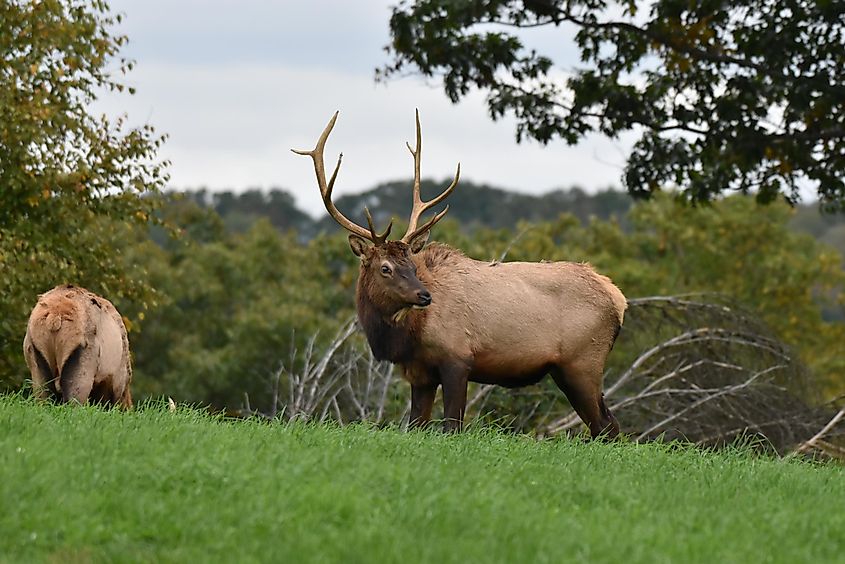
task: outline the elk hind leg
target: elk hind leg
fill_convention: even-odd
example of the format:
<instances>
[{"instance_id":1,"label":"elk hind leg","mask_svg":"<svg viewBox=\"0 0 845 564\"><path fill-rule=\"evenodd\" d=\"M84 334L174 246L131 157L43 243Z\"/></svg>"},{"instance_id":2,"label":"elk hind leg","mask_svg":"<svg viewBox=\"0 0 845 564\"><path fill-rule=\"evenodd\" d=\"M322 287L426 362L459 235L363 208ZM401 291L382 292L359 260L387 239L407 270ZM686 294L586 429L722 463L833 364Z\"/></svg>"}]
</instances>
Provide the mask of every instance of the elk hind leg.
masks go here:
<instances>
[{"instance_id":1,"label":"elk hind leg","mask_svg":"<svg viewBox=\"0 0 845 564\"><path fill-rule=\"evenodd\" d=\"M111 387L114 404L118 405L127 410L133 408L133 403L131 391L132 374L131 369L127 363L126 367L117 373L119 374L111 379L112 387Z\"/></svg>"},{"instance_id":2,"label":"elk hind leg","mask_svg":"<svg viewBox=\"0 0 845 564\"><path fill-rule=\"evenodd\" d=\"M35 346L30 344L27 353L26 359L30 369L32 380L33 393L38 400L45 400L52 399L56 402L61 401L61 395L57 386L57 379L44 356Z\"/></svg>"},{"instance_id":3,"label":"elk hind leg","mask_svg":"<svg viewBox=\"0 0 845 564\"><path fill-rule=\"evenodd\" d=\"M65 362L61 370L61 384L62 402L67 403L74 401L83 405L87 403L93 386L93 374L86 374L84 348L80 345L71 354Z\"/></svg>"},{"instance_id":4,"label":"elk hind leg","mask_svg":"<svg viewBox=\"0 0 845 564\"><path fill-rule=\"evenodd\" d=\"M89 403L99 405L110 406L115 404L116 397L112 388L111 379L107 378L106 380L93 383L89 396Z\"/></svg>"},{"instance_id":5,"label":"elk hind leg","mask_svg":"<svg viewBox=\"0 0 845 564\"><path fill-rule=\"evenodd\" d=\"M129 384L125 383L122 387L118 384L127 380L123 377L109 376L102 381L94 384L90 392L89 402L111 407L118 405L125 409L130 409L133 405Z\"/></svg>"},{"instance_id":6,"label":"elk hind leg","mask_svg":"<svg viewBox=\"0 0 845 564\"><path fill-rule=\"evenodd\" d=\"M458 432L462 430L467 400L468 376L469 371L462 366L455 366L441 367L441 382L443 394L444 412L444 432Z\"/></svg>"},{"instance_id":7,"label":"elk hind leg","mask_svg":"<svg viewBox=\"0 0 845 564\"><path fill-rule=\"evenodd\" d=\"M122 395L119 400L120 405L125 409L129 409L133 408L133 402L131 393L129 385L127 384Z\"/></svg>"},{"instance_id":8,"label":"elk hind leg","mask_svg":"<svg viewBox=\"0 0 845 564\"><path fill-rule=\"evenodd\" d=\"M589 428L592 438L604 437L613 438L618 435L620 428L617 421L606 405L602 391L603 372L602 367L593 362L576 362L556 367L552 372L552 377L559 388L563 391L573 408L582 420Z\"/></svg>"}]
</instances>

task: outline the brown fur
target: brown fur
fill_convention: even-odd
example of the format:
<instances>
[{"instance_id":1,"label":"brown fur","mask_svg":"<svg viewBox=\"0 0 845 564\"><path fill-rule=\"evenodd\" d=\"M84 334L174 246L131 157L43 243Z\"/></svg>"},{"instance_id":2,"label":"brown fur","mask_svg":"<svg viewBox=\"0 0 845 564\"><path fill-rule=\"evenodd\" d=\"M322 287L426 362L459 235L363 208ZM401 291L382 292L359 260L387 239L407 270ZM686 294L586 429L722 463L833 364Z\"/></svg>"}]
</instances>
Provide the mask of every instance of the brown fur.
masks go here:
<instances>
[{"instance_id":1,"label":"brown fur","mask_svg":"<svg viewBox=\"0 0 845 564\"><path fill-rule=\"evenodd\" d=\"M64 402L74 400L83 404L89 401L107 404L118 404L130 409L132 402L130 387L132 376L127 333L120 314L108 300L84 289L69 284L55 288L40 296L30 316L23 346L25 358L30 371L36 396L42 399L52 398Z\"/></svg>"},{"instance_id":2,"label":"brown fur","mask_svg":"<svg viewBox=\"0 0 845 564\"><path fill-rule=\"evenodd\" d=\"M412 421L416 424L427 423L436 386L443 385L447 429L460 428L465 407L466 381L517 387L534 384L550 372L594 436L618 434L618 424L603 402L602 383L605 360L623 323L627 299L607 277L596 273L589 265L569 262L539 263L491 263L474 260L447 245L430 244L417 254L412 254L408 245L396 241L369 247L363 256L357 292L358 316L375 356L402 365L405 378L412 384ZM399 270L412 264L419 282L431 293L432 304L422 309L414 308L412 294L404 302L390 290L399 280ZM386 260L398 270L395 277L386 280L378 270Z\"/></svg>"}]
</instances>

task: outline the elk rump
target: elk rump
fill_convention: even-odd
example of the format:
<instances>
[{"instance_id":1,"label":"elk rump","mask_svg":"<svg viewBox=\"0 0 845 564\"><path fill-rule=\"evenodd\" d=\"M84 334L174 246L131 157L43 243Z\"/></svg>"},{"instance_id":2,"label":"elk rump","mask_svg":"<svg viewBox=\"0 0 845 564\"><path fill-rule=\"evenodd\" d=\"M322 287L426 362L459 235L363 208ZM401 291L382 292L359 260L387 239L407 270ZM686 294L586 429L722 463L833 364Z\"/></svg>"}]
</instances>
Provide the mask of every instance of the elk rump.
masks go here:
<instances>
[{"instance_id":1,"label":"elk rump","mask_svg":"<svg viewBox=\"0 0 845 564\"><path fill-rule=\"evenodd\" d=\"M63 284L41 295L30 315L23 347L25 358L31 374L34 393L40 399L52 399L57 402L100 403L106 405L120 405L126 408L132 407L130 387L132 376L127 332L121 316L110 301L81 287Z\"/></svg>"}]
</instances>

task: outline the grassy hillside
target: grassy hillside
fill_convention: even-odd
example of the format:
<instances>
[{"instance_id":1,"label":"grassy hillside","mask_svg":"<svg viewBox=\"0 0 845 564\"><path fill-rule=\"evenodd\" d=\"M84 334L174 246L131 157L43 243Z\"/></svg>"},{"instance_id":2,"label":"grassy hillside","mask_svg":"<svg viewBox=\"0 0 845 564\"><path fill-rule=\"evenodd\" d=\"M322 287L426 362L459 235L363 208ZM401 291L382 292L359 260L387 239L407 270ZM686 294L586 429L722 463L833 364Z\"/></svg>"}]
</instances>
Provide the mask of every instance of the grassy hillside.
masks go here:
<instances>
[{"instance_id":1,"label":"grassy hillside","mask_svg":"<svg viewBox=\"0 0 845 564\"><path fill-rule=\"evenodd\" d=\"M566 439L541 442L482 429L457 436L323 425L220 421L190 410L172 413L158 407L128 413L38 405L15 397L0 398L0 556L3 561L89 561L460 562L620 562L824 562L845 560L845 472L842 467L760 458L735 450L715 454L657 445L583 443Z\"/></svg>"}]
</instances>

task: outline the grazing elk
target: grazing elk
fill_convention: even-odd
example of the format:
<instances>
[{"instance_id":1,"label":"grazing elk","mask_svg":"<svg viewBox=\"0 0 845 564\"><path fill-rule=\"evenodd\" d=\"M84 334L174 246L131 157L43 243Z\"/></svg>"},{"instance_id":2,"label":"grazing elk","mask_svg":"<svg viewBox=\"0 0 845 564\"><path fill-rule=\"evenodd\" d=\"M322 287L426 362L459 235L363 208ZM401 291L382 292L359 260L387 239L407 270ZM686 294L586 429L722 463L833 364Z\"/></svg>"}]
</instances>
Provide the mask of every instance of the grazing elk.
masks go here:
<instances>
[{"instance_id":1,"label":"grazing elk","mask_svg":"<svg viewBox=\"0 0 845 564\"><path fill-rule=\"evenodd\" d=\"M111 302L85 289L71 285L61 285L41 295L29 318L23 349L32 378L34 393L40 399L53 399L58 402L76 401L84 405L88 401L110 405L118 404L126 408L132 408L130 387L132 375L127 334L122 318Z\"/></svg>"},{"instance_id":2,"label":"grazing elk","mask_svg":"<svg viewBox=\"0 0 845 564\"><path fill-rule=\"evenodd\" d=\"M420 193L421 134L418 111L416 118L416 150L407 145L414 159L413 204L407 232L399 241L387 241L393 221L381 234L376 232L369 210L365 208L368 230L348 219L335 206L330 198L343 155L327 183L323 154L324 146L339 114L335 113L312 151L292 150L312 158L321 195L328 213L349 232L350 249L361 259L356 295L358 318L376 358L399 364L411 386L411 424L415 426L429 423L438 384L443 388L445 430L460 430L465 410L468 381L514 388L536 383L549 373L593 435L617 436L620 427L603 400L602 387L604 363L620 330L627 305L626 298L613 283L586 264L566 262L542 263L519 262L493 263L474 260L447 245L434 243L425 247L431 228L448 212L448 207L419 226L420 215L444 200L456 186L460 173L460 165L450 186L431 201L422 201Z\"/></svg>"}]
</instances>

